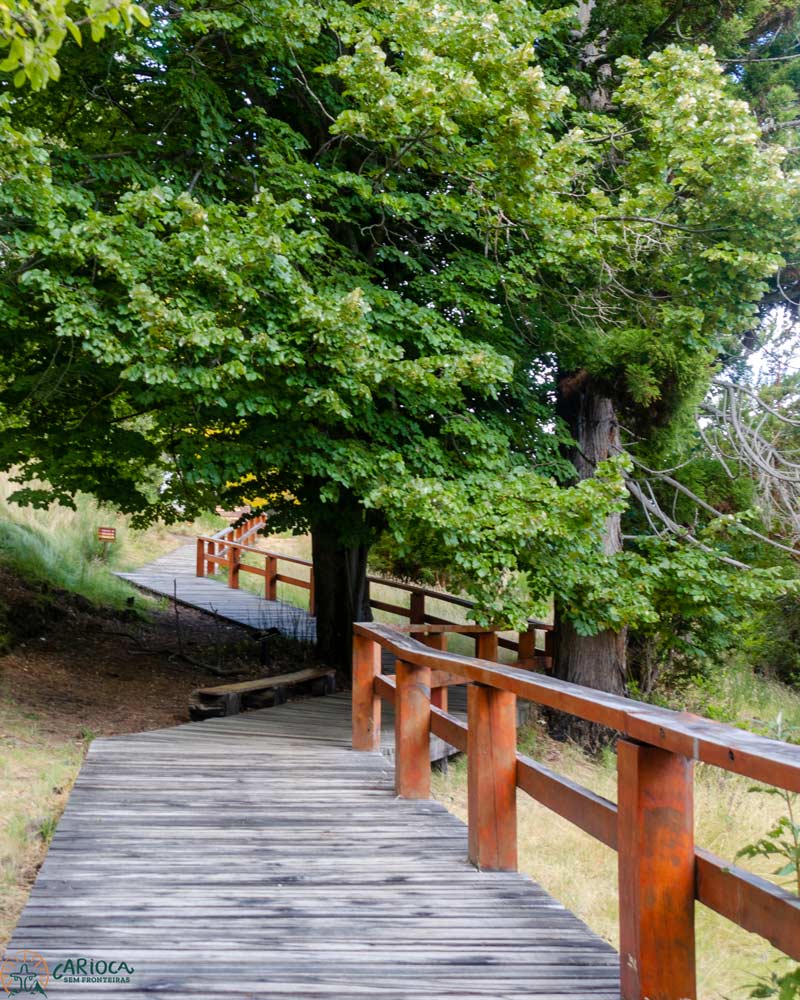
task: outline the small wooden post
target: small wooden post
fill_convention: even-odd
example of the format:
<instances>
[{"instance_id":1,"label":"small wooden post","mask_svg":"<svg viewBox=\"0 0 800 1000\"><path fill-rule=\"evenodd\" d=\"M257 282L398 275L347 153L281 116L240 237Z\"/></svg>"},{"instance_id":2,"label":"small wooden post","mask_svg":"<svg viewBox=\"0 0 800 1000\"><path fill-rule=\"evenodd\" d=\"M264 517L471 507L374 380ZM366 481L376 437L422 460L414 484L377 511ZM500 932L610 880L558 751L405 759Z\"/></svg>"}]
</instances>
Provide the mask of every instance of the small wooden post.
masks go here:
<instances>
[{"instance_id":1,"label":"small wooden post","mask_svg":"<svg viewBox=\"0 0 800 1000\"><path fill-rule=\"evenodd\" d=\"M468 773L468 830L469 860L481 870L517 871L516 788L516 697L513 693L474 683L468 686L468 735L467 751Z\"/></svg>"},{"instance_id":2,"label":"small wooden post","mask_svg":"<svg viewBox=\"0 0 800 1000\"><path fill-rule=\"evenodd\" d=\"M413 589L410 596L410 605L409 616L411 624L424 624L425 620L425 594L419 591Z\"/></svg>"},{"instance_id":3,"label":"small wooden post","mask_svg":"<svg viewBox=\"0 0 800 1000\"><path fill-rule=\"evenodd\" d=\"M621 988L622 1000L696 1000L694 914L695 865L693 827L693 762L660 748L618 740L618 840Z\"/></svg>"},{"instance_id":4,"label":"small wooden post","mask_svg":"<svg viewBox=\"0 0 800 1000\"><path fill-rule=\"evenodd\" d=\"M266 576L265 579L265 599L273 601L277 600L277 558L268 554L265 563Z\"/></svg>"},{"instance_id":5,"label":"small wooden post","mask_svg":"<svg viewBox=\"0 0 800 1000\"><path fill-rule=\"evenodd\" d=\"M395 788L398 796L411 799L430 799L431 766L430 761L430 669L398 660L396 664L395 735Z\"/></svg>"},{"instance_id":6,"label":"small wooden post","mask_svg":"<svg viewBox=\"0 0 800 1000\"><path fill-rule=\"evenodd\" d=\"M239 589L239 569L240 553L238 548L231 544L228 547L229 551L228 558L228 587L234 589Z\"/></svg>"},{"instance_id":7,"label":"small wooden post","mask_svg":"<svg viewBox=\"0 0 800 1000\"><path fill-rule=\"evenodd\" d=\"M436 649L441 651L445 651L447 647L446 643L447 639L446 633L440 632L423 635L420 637L420 641L431 648ZM432 705L444 711L448 711L448 688L446 687L435 687L431 689L431 705Z\"/></svg>"},{"instance_id":8,"label":"small wooden post","mask_svg":"<svg viewBox=\"0 0 800 1000\"><path fill-rule=\"evenodd\" d=\"M314 570L312 566L309 572L309 615L313 618L315 615L316 604L315 597L315 585Z\"/></svg>"},{"instance_id":9,"label":"small wooden post","mask_svg":"<svg viewBox=\"0 0 800 1000\"><path fill-rule=\"evenodd\" d=\"M197 538L196 559L196 577L204 577L205 561L205 543L203 538Z\"/></svg>"},{"instance_id":10,"label":"small wooden post","mask_svg":"<svg viewBox=\"0 0 800 1000\"><path fill-rule=\"evenodd\" d=\"M525 669L533 669L535 663L536 647L536 632L533 626L529 625L526 631L519 632L518 649L518 661L516 665Z\"/></svg>"},{"instance_id":11,"label":"small wooden post","mask_svg":"<svg viewBox=\"0 0 800 1000\"><path fill-rule=\"evenodd\" d=\"M216 571L216 564L212 561L206 561L206 575L213 576ZM214 555L216 551L216 543L213 541L208 541L207 546L207 555Z\"/></svg>"},{"instance_id":12,"label":"small wooden post","mask_svg":"<svg viewBox=\"0 0 800 1000\"><path fill-rule=\"evenodd\" d=\"M496 632L489 632L476 635L476 656L479 658L497 662L498 657L498 637Z\"/></svg>"},{"instance_id":13,"label":"small wooden post","mask_svg":"<svg viewBox=\"0 0 800 1000\"><path fill-rule=\"evenodd\" d=\"M381 713L381 700L375 689L375 679L381 672L381 646L367 637L355 634L353 638L352 718L352 747L357 750L373 751L380 749Z\"/></svg>"}]
</instances>

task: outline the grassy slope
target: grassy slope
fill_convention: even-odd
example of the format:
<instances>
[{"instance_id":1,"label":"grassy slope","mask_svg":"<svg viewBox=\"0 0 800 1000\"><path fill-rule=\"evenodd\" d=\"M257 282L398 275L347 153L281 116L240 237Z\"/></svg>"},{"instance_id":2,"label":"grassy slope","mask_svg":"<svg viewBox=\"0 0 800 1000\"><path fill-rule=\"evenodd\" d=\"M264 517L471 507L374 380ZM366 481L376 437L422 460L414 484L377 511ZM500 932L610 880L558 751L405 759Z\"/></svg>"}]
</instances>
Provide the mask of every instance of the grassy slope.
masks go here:
<instances>
[{"instance_id":1,"label":"grassy slope","mask_svg":"<svg viewBox=\"0 0 800 1000\"><path fill-rule=\"evenodd\" d=\"M615 853L520 792L518 802L520 869L530 875L606 940L617 946L617 903L616 858ZM700 765L696 774L696 842L732 862L738 849L764 835L772 821L782 813L780 801L773 797L748 792L753 782ZM780 955L761 938L745 932L705 908L698 905L697 922L700 1000L747 996L748 991L742 988L767 972L770 963ZM711 702L716 712L739 724L767 723L782 712L787 725L800 725L800 694L778 684L754 677L746 668L733 666L720 676L716 685L690 691L689 700L699 709ZM521 747L533 757L609 799L616 800L615 756L610 752L598 760L590 760L576 748L549 740L538 727L530 727L521 734ZM466 821L466 762L462 759L445 774L435 777L434 796ZM761 874L769 874L777 865L751 866Z\"/></svg>"},{"instance_id":2,"label":"grassy slope","mask_svg":"<svg viewBox=\"0 0 800 1000\"><path fill-rule=\"evenodd\" d=\"M14 488L6 474L0 474L0 563L16 571L25 578L78 594L98 606L122 608L129 597L140 592L113 575L113 570L123 570L144 564L180 544L176 532L191 536L224 526L226 522L211 515L202 521L170 527L158 524L144 530L132 529L129 518L107 507L102 507L89 495L78 495L73 509L54 504L45 510L17 506L8 499ZM116 527L118 540L109 544L107 553L97 539L97 528L102 525Z\"/></svg>"}]
</instances>

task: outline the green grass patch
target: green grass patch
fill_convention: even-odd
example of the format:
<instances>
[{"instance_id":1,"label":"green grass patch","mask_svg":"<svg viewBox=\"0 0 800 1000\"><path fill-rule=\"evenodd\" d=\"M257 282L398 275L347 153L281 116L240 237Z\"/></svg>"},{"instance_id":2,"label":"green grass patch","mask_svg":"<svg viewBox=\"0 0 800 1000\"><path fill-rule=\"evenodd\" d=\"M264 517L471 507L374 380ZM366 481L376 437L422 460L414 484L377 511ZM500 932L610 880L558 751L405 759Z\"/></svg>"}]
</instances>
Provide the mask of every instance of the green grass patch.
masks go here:
<instances>
[{"instance_id":1,"label":"green grass patch","mask_svg":"<svg viewBox=\"0 0 800 1000\"><path fill-rule=\"evenodd\" d=\"M128 517L108 506L102 506L89 495L79 494L75 499L74 509L55 503L43 509L19 506L8 499L15 488L7 475L0 475L0 562L25 580L79 595L95 606L122 609L130 597L137 595L137 606L146 601L136 589L114 575L114 571L124 571L145 564L179 544L176 532L189 536L216 531L227 523L213 514L189 524L167 527L160 523L142 531L132 528ZM96 539L99 526L115 527L117 540L105 546Z\"/></svg>"}]
</instances>

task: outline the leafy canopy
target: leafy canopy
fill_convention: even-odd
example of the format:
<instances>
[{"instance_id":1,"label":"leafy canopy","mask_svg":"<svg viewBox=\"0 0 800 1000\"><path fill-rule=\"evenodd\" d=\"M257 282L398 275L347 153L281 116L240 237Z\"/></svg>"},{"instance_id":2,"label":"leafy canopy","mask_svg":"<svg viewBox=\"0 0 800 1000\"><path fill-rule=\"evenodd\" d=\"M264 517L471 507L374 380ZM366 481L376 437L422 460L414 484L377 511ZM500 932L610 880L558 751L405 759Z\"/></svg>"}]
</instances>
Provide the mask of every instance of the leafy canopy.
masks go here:
<instances>
[{"instance_id":1,"label":"leafy canopy","mask_svg":"<svg viewBox=\"0 0 800 1000\"><path fill-rule=\"evenodd\" d=\"M274 499L281 524L304 528L325 510L337 510L343 539L369 539L386 522L404 538L423 530L452 556L490 617L518 620L554 591L583 632L652 619L653 569L640 556L605 557L599 527L625 501L619 461L578 487L564 488L563 434L552 418L552 388L558 371L584 369L613 389L631 426L661 427L666 438L702 392L715 356L750 326L766 282L796 238L797 176L783 169L781 149L765 147L746 104L732 95L709 50L670 46L648 59L621 59L615 102L602 113L584 106L559 61L574 28L571 10L540 11L519 1L327 3L191 4L177 11L156 10L149 30L86 49L63 48L60 86L3 97L0 113L0 408L0 461L51 483L52 494L22 491L21 500L66 499L80 487L146 518L257 493Z\"/></svg>"}]
</instances>

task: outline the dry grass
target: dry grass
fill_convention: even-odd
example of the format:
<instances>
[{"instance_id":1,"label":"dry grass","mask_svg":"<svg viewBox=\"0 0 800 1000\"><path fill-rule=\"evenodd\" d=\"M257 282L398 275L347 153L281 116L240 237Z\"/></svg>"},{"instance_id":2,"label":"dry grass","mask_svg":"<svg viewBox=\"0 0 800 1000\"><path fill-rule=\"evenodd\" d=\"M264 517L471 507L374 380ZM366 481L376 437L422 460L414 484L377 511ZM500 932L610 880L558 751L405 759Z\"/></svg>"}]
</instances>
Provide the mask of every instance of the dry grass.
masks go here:
<instances>
[{"instance_id":1,"label":"dry grass","mask_svg":"<svg viewBox=\"0 0 800 1000\"><path fill-rule=\"evenodd\" d=\"M4 818L0 830L0 943L8 940L35 873L42 861L84 756L87 740L58 740L42 732L31 712L24 712L5 702L0 702L0 814Z\"/></svg>"},{"instance_id":2,"label":"dry grass","mask_svg":"<svg viewBox=\"0 0 800 1000\"><path fill-rule=\"evenodd\" d=\"M617 854L520 792L518 796L518 827L520 868L581 918L599 935L618 947ZM696 842L731 862L741 847L763 836L771 824L782 812L780 799L748 791L754 782L700 765L695 780ZM698 904L697 913L699 1000L745 997L758 976L767 975L771 964L782 956L760 937L747 933ZM754 678L743 668L732 667L721 679L717 696L734 715L765 725L781 710L789 724L800 724L800 695L780 685ZM616 800L616 758L610 751L598 759L589 759L576 747L552 742L537 725L520 732L520 747L532 757L611 800ZM444 774L434 778L434 795L453 812L466 821L467 786L466 763L463 757ZM747 865L764 876L769 874L777 865Z\"/></svg>"}]
</instances>

